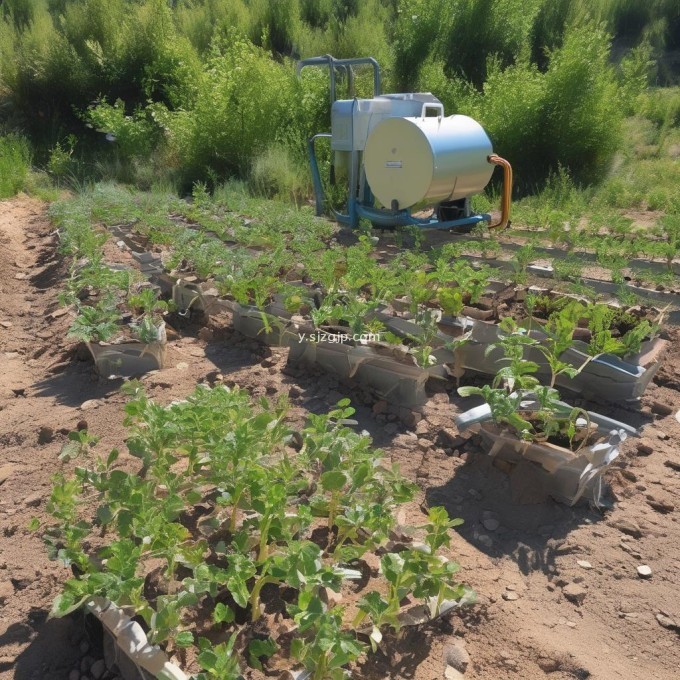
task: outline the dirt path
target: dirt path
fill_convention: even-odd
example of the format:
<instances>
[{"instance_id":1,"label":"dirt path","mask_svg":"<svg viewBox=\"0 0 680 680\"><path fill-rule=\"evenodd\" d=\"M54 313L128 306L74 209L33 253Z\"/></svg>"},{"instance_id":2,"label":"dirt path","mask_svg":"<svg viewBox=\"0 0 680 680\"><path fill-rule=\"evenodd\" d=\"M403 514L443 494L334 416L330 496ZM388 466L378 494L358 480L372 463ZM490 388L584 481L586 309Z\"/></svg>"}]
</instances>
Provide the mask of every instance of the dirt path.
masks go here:
<instances>
[{"instance_id":1,"label":"dirt path","mask_svg":"<svg viewBox=\"0 0 680 680\"><path fill-rule=\"evenodd\" d=\"M678 677L680 650L677 632L658 623L658 614L680 623L680 530L677 507L680 488L680 423L673 417L680 404L680 349L677 341L639 411L609 411L623 420L645 428L643 440L627 440L619 468L613 475L617 506L605 515L583 508L574 509L548 501L532 505L513 504L509 478L468 443L454 456L441 431L450 429L458 401L445 394L433 396L414 431L407 431L390 415L359 406L358 421L423 490L408 519L421 523L421 502L445 505L451 514L466 519L453 543L463 578L479 592L479 604L464 615L405 635L402 654L387 664L376 660L354 674L356 678L435 680L442 678L444 646L462 635L472 660L464 678L473 680L593 678L597 680L648 678L667 680ZM65 680L87 652L77 628L68 621L47 620L47 612L68 570L48 560L41 538L26 529L31 516L43 517L52 474L68 467L57 460L68 431L85 419L91 433L101 436L100 452L123 444L121 383L95 378L90 362L80 360L66 335L69 319L59 315L57 296L64 273L43 204L23 197L0 203L0 545L0 680ZM168 369L145 379L149 394L163 403L188 394L198 381L213 381L218 373L257 394L290 393L295 418L325 410L346 392L329 376L291 375L285 368L285 350L266 350L218 328L213 332L193 328L170 338ZM643 563L652 567L652 577L643 581L635 569Z\"/></svg>"}]
</instances>

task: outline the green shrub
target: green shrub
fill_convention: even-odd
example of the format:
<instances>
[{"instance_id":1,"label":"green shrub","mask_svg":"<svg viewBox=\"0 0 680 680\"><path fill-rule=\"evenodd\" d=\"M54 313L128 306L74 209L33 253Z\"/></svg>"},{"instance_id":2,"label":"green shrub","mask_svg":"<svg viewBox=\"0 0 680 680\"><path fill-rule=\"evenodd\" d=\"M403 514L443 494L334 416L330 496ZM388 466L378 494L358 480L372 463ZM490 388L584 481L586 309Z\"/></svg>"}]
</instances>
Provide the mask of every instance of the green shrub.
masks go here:
<instances>
[{"instance_id":1,"label":"green shrub","mask_svg":"<svg viewBox=\"0 0 680 680\"><path fill-rule=\"evenodd\" d=\"M137 108L132 115L126 115L124 103L119 99L112 105L102 102L88 109L85 115L85 120L97 130L107 134L107 140L115 143L125 158L141 157L148 156L156 145L159 134L159 128L142 108Z\"/></svg>"},{"instance_id":2,"label":"green shrub","mask_svg":"<svg viewBox=\"0 0 680 680\"><path fill-rule=\"evenodd\" d=\"M57 184L59 184L73 173L75 164L73 157L73 153L76 145L76 139L74 135L70 135L66 140L57 142L55 146L50 150L46 169L50 176L54 178Z\"/></svg>"},{"instance_id":3,"label":"green shrub","mask_svg":"<svg viewBox=\"0 0 680 680\"><path fill-rule=\"evenodd\" d=\"M586 23L570 28L566 33L563 46L551 54L549 67L545 77L545 91L546 127L544 135L544 147L549 167L556 167L558 162L569 168L577 178L595 181L611 160L621 140L622 111L617 96L618 92L615 72L609 61L609 37L600 26Z\"/></svg>"},{"instance_id":4,"label":"green shrub","mask_svg":"<svg viewBox=\"0 0 680 680\"><path fill-rule=\"evenodd\" d=\"M267 149L254 159L250 175L250 186L255 194L268 198L282 198L299 204L305 195L310 194L307 168L295 162L287 148L283 146L277 145Z\"/></svg>"},{"instance_id":5,"label":"green shrub","mask_svg":"<svg viewBox=\"0 0 680 680\"><path fill-rule=\"evenodd\" d=\"M265 47L278 54L287 55L291 54L296 46L301 29L299 0L251 0L249 6L251 14L250 38L254 44Z\"/></svg>"},{"instance_id":6,"label":"green shrub","mask_svg":"<svg viewBox=\"0 0 680 680\"><path fill-rule=\"evenodd\" d=\"M30 148L26 138L11 134L0 137L0 199L12 197L24 188L28 174L30 161Z\"/></svg>"},{"instance_id":7,"label":"green shrub","mask_svg":"<svg viewBox=\"0 0 680 680\"><path fill-rule=\"evenodd\" d=\"M394 64L395 80L398 88L402 91L408 91L418 79L421 66L431 53L435 45L434 38L443 29L443 22L442 15L448 3L434 0L399 0L397 7L397 13L392 38L394 53Z\"/></svg>"}]
</instances>

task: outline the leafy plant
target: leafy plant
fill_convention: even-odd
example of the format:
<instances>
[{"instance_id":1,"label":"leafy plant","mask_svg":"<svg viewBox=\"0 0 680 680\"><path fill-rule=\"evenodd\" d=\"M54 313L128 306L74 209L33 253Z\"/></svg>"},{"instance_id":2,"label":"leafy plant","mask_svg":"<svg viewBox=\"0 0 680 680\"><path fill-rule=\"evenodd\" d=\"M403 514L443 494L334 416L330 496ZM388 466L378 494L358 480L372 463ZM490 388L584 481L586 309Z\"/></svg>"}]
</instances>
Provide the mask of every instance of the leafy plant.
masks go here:
<instances>
[{"instance_id":1,"label":"leafy plant","mask_svg":"<svg viewBox=\"0 0 680 680\"><path fill-rule=\"evenodd\" d=\"M161 339L161 334L160 329L151 314L145 314L140 322L135 324L131 324L131 329L138 337L140 341L146 344L157 342Z\"/></svg>"},{"instance_id":2,"label":"leafy plant","mask_svg":"<svg viewBox=\"0 0 680 680\"><path fill-rule=\"evenodd\" d=\"M78 314L69 328L68 336L85 342L104 342L110 339L119 329L120 314L110 299L103 299L93 306L83 305L79 307Z\"/></svg>"}]
</instances>

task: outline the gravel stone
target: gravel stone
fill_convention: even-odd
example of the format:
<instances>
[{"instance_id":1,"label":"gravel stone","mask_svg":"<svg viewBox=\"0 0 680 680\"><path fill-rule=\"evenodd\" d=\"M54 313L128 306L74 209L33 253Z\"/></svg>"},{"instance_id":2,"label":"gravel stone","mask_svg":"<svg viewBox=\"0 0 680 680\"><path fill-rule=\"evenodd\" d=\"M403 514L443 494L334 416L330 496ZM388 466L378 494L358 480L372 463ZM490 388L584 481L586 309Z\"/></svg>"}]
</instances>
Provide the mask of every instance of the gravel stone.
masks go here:
<instances>
[{"instance_id":1,"label":"gravel stone","mask_svg":"<svg viewBox=\"0 0 680 680\"><path fill-rule=\"evenodd\" d=\"M582 604L586 598L587 592L583 587L575 583L570 583L565 586L562 591L565 597L570 601L578 605Z\"/></svg>"},{"instance_id":2,"label":"gravel stone","mask_svg":"<svg viewBox=\"0 0 680 680\"><path fill-rule=\"evenodd\" d=\"M90 675L96 680L100 680L106 672L106 665L103 659L99 659L93 663L90 669Z\"/></svg>"},{"instance_id":3,"label":"gravel stone","mask_svg":"<svg viewBox=\"0 0 680 680\"><path fill-rule=\"evenodd\" d=\"M447 666L451 666L461 673L465 673L470 662L470 657L465 645L465 641L461 639L457 639L452 643L445 646L444 651L444 661Z\"/></svg>"},{"instance_id":4,"label":"gravel stone","mask_svg":"<svg viewBox=\"0 0 680 680\"><path fill-rule=\"evenodd\" d=\"M647 565L641 565L637 567L637 573L640 578L647 579L651 578L652 574L652 569Z\"/></svg>"}]
</instances>

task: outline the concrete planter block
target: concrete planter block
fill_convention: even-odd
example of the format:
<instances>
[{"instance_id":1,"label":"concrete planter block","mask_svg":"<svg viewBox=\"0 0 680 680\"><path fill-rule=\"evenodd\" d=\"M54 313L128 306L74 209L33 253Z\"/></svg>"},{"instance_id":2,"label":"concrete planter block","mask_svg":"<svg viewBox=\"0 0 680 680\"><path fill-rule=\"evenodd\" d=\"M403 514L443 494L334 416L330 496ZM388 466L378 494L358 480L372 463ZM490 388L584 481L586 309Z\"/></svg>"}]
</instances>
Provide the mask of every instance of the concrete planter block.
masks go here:
<instances>
[{"instance_id":1,"label":"concrete planter block","mask_svg":"<svg viewBox=\"0 0 680 680\"><path fill-rule=\"evenodd\" d=\"M559 386L581 394L590 398L602 398L614 401L637 399L642 395L660 366L659 357L667 346L667 341L656 338L644 343L639 354L624 359L611 355L603 355L591 360L585 350L587 344L575 340L573 345L560 358L577 368L586 365L574 379L559 375L557 382ZM460 348L462 361L465 368L494 376L502 364L498 362L503 357L501 348L488 352L488 347L498 341L499 329L497 325L473 320L469 342ZM549 370L545 358L539 350L529 348L525 357L529 361L535 361L539 366L539 375L549 375ZM538 340L543 340L547 337L539 330L533 330L530 335Z\"/></svg>"},{"instance_id":2,"label":"concrete planter block","mask_svg":"<svg viewBox=\"0 0 680 680\"><path fill-rule=\"evenodd\" d=\"M357 381L369 386L387 401L398 404L407 408L423 405L426 401L425 385L429 376L428 371L415 365L410 366L389 357L376 356L361 364L358 368L356 374Z\"/></svg>"},{"instance_id":3,"label":"concrete planter block","mask_svg":"<svg viewBox=\"0 0 680 680\"><path fill-rule=\"evenodd\" d=\"M484 404L459 415L454 419L460 432L472 427L480 433L483 447L489 455L515 465L525 461L535 466L537 484L541 487L540 491L562 502L573 505L583 498L599 506L602 494L602 475L610 464L619 454L619 444L629 435L638 436L637 430L625 424L593 412L587 412L590 420L602 437L592 445L581 448L578 452L546 442L534 442L521 440L513 430L493 423L489 404ZM527 393L527 400L522 402L522 410L531 411L539 407ZM566 416L572 408L568 405L560 402Z\"/></svg>"},{"instance_id":4,"label":"concrete planter block","mask_svg":"<svg viewBox=\"0 0 680 680\"><path fill-rule=\"evenodd\" d=\"M364 362L374 355L369 348L340 343L303 341L299 341L290 346L289 362L293 364L301 364L311 366L317 366L341 379L351 379L355 377L358 367Z\"/></svg>"},{"instance_id":5,"label":"concrete planter block","mask_svg":"<svg viewBox=\"0 0 680 680\"><path fill-rule=\"evenodd\" d=\"M103 642L105 661L109 671L120 674L126 680L189 680L189 676L169 660L166 654L158 646L150 644L141 626L124 613L120 608L105 598L96 597L84 604L86 613L95 617L101 622L103 630Z\"/></svg>"},{"instance_id":6,"label":"concrete planter block","mask_svg":"<svg viewBox=\"0 0 680 680\"><path fill-rule=\"evenodd\" d=\"M96 370L101 376L108 377L113 375L127 377L161 369L165 366L166 346L165 324L163 322L159 327L160 341L146 344L141 342L135 341L122 342L117 344L95 343L86 343L89 350L93 357Z\"/></svg>"},{"instance_id":7,"label":"concrete planter block","mask_svg":"<svg viewBox=\"0 0 680 680\"><path fill-rule=\"evenodd\" d=\"M259 340L271 346L290 346L299 340L295 327L289 320L280 318L270 312L277 311L276 305L270 305L263 310L269 321L270 331L266 330L261 310L253 306L244 306L233 303L232 308L232 327L246 337Z\"/></svg>"}]
</instances>

